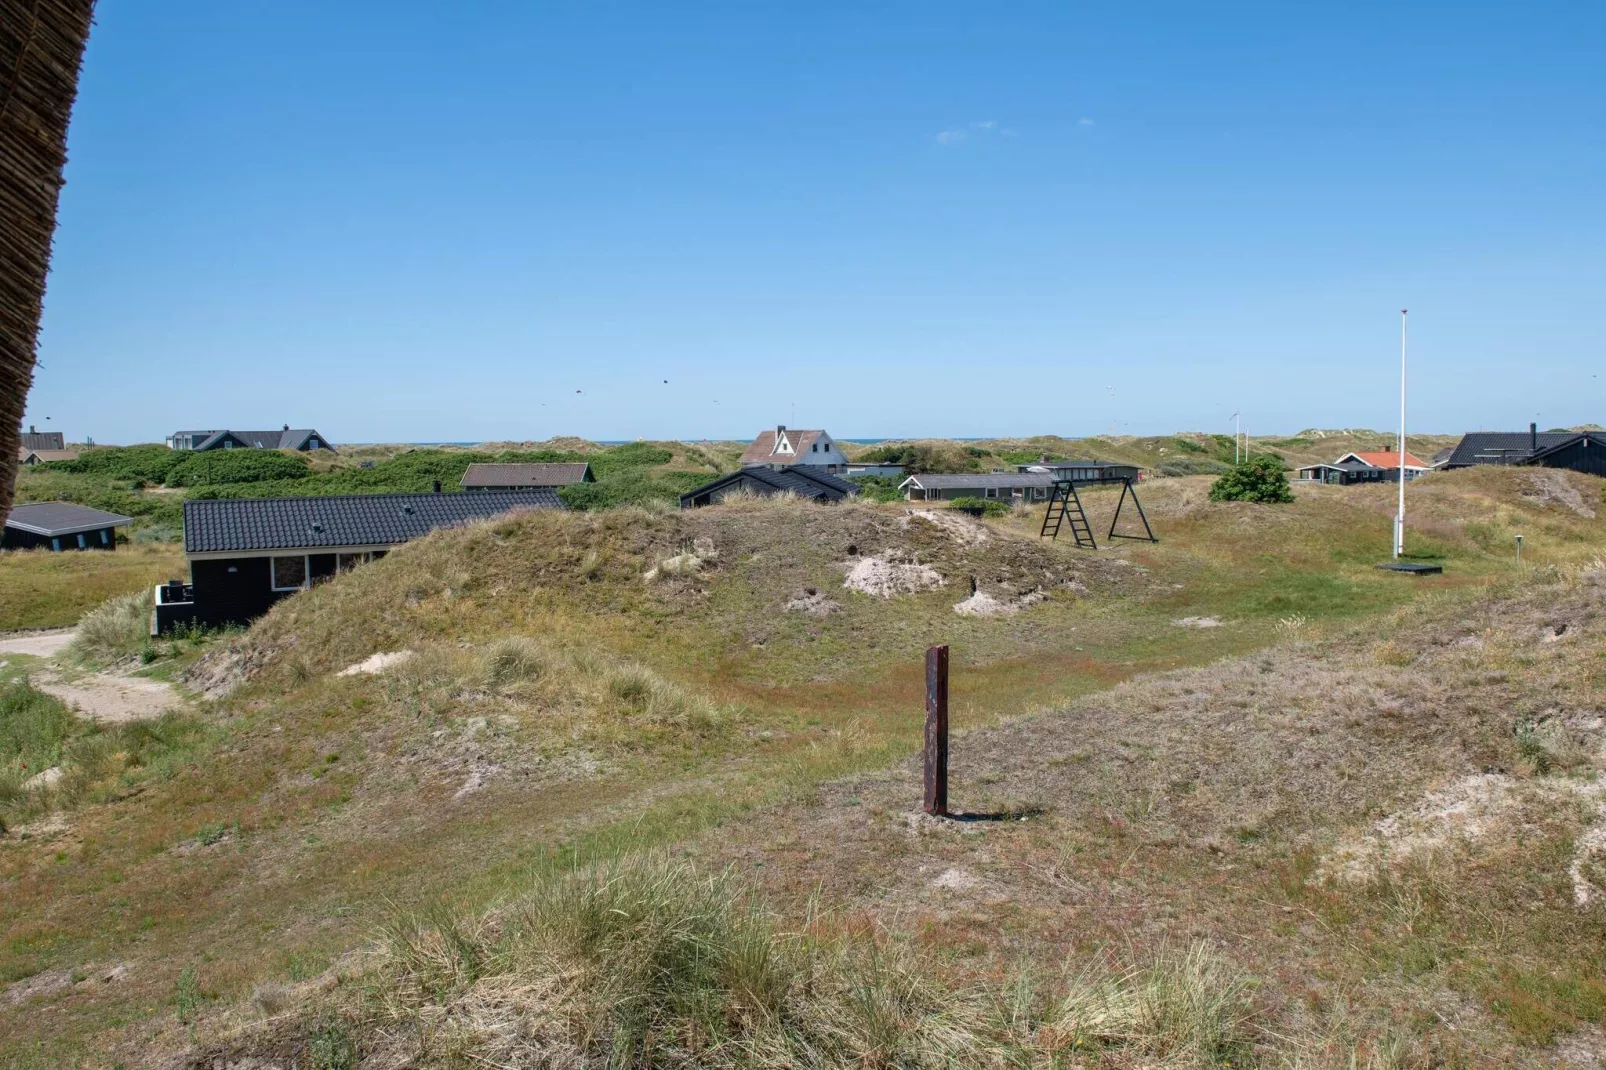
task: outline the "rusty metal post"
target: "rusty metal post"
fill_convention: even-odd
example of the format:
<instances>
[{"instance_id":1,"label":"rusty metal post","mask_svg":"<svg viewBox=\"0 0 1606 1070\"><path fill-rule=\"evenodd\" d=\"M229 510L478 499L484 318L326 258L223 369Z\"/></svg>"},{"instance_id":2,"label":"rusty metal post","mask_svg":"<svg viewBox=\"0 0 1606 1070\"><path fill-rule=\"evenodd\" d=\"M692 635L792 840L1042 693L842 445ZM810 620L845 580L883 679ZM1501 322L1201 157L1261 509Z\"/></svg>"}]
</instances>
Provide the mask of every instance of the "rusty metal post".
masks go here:
<instances>
[{"instance_id":1,"label":"rusty metal post","mask_svg":"<svg viewBox=\"0 0 1606 1070\"><path fill-rule=\"evenodd\" d=\"M948 816L948 781L949 727L948 710L949 646L941 645L928 648L926 659L926 712L924 742L924 812L936 816Z\"/></svg>"}]
</instances>

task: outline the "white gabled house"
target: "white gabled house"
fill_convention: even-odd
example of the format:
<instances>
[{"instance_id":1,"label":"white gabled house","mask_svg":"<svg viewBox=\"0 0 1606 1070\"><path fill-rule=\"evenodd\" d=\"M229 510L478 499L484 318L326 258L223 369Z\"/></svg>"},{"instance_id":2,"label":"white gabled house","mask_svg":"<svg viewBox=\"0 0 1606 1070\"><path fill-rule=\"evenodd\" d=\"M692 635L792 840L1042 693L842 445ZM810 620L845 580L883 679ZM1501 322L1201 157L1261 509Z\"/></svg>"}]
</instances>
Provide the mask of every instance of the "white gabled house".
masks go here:
<instances>
[{"instance_id":1,"label":"white gabled house","mask_svg":"<svg viewBox=\"0 0 1606 1070\"><path fill-rule=\"evenodd\" d=\"M828 433L822 430L789 429L779 424L774 430L761 432L744 452L740 460L741 466L764 466L778 468L802 465L823 467L830 475L845 471L848 464L848 458L834 442Z\"/></svg>"}]
</instances>

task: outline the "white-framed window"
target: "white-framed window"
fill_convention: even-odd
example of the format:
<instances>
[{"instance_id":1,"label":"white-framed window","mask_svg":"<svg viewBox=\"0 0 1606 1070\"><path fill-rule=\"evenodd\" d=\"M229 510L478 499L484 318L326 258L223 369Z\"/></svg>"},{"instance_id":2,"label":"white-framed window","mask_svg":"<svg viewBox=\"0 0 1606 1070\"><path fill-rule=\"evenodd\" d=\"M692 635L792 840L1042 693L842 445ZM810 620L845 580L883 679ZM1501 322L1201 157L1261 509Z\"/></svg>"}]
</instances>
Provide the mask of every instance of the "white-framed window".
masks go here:
<instances>
[{"instance_id":1,"label":"white-framed window","mask_svg":"<svg viewBox=\"0 0 1606 1070\"><path fill-rule=\"evenodd\" d=\"M87 541L84 533L77 533L77 544L79 549L87 549Z\"/></svg>"},{"instance_id":2,"label":"white-framed window","mask_svg":"<svg viewBox=\"0 0 1606 1070\"><path fill-rule=\"evenodd\" d=\"M985 489L985 497L996 499L998 496L998 489L990 487Z\"/></svg>"},{"instance_id":3,"label":"white-framed window","mask_svg":"<svg viewBox=\"0 0 1606 1070\"><path fill-rule=\"evenodd\" d=\"M230 449L234 448L234 442L229 439L225 439L223 444L225 449Z\"/></svg>"},{"instance_id":4,"label":"white-framed window","mask_svg":"<svg viewBox=\"0 0 1606 1070\"><path fill-rule=\"evenodd\" d=\"M102 545L110 545L110 529L100 529L100 536Z\"/></svg>"},{"instance_id":5,"label":"white-framed window","mask_svg":"<svg viewBox=\"0 0 1606 1070\"><path fill-rule=\"evenodd\" d=\"M274 591L290 591L302 589L306 586L309 569L306 555L271 557L271 586Z\"/></svg>"}]
</instances>

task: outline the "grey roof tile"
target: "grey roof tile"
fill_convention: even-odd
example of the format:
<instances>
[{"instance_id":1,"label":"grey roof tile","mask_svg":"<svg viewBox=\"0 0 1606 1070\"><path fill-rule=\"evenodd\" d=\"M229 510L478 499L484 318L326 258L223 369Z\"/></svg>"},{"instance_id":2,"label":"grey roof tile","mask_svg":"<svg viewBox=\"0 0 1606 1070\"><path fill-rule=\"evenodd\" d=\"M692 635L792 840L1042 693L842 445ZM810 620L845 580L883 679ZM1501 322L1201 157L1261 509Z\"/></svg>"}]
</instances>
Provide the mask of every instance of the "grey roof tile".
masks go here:
<instances>
[{"instance_id":1,"label":"grey roof tile","mask_svg":"<svg viewBox=\"0 0 1606 1070\"><path fill-rule=\"evenodd\" d=\"M357 495L255 499L192 500L184 502L184 537L186 554L244 552L348 546L395 545L423 535L434 529L490 517L520 509L565 509L561 499L550 488L510 491Z\"/></svg>"},{"instance_id":2,"label":"grey roof tile","mask_svg":"<svg viewBox=\"0 0 1606 1070\"><path fill-rule=\"evenodd\" d=\"M559 487L586 481L591 472L588 462L557 463L473 463L468 466L460 482L463 487L488 487L509 486L532 487Z\"/></svg>"},{"instance_id":3,"label":"grey roof tile","mask_svg":"<svg viewBox=\"0 0 1606 1070\"><path fill-rule=\"evenodd\" d=\"M15 504L4 525L43 536L54 536L94 530L110 526L122 526L132 522L132 518L71 503L61 502Z\"/></svg>"}]
</instances>

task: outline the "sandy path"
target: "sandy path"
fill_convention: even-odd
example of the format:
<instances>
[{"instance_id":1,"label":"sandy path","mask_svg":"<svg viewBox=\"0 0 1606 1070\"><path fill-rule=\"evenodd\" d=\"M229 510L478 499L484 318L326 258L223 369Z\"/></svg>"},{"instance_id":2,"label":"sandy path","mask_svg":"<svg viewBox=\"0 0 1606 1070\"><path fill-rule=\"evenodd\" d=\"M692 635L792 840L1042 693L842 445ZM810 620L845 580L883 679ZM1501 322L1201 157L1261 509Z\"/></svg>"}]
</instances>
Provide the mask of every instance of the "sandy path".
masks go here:
<instances>
[{"instance_id":1,"label":"sandy path","mask_svg":"<svg viewBox=\"0 0 1606 1070\"><path fill-rule=\"evenodd\" d=\"M74 633L73 629L68 628L20 635L0 639L0 654L23 654L49 658L64 649L71 640Z\"/></svg>"},{"instance_id":2,"label":"sandy path","mask_svg":"<svg viewBox=\"0 0 1606 1070\"><path fill-rule=\"evenodd\" d=\"M179 697L169 684L155 680L111 674L91 674L68 680L55 673L41 673L33 679L34 686L61 699L81 715L101 722L114 723L156 718L178 705Z\"/></svg>"}]
</instances>

